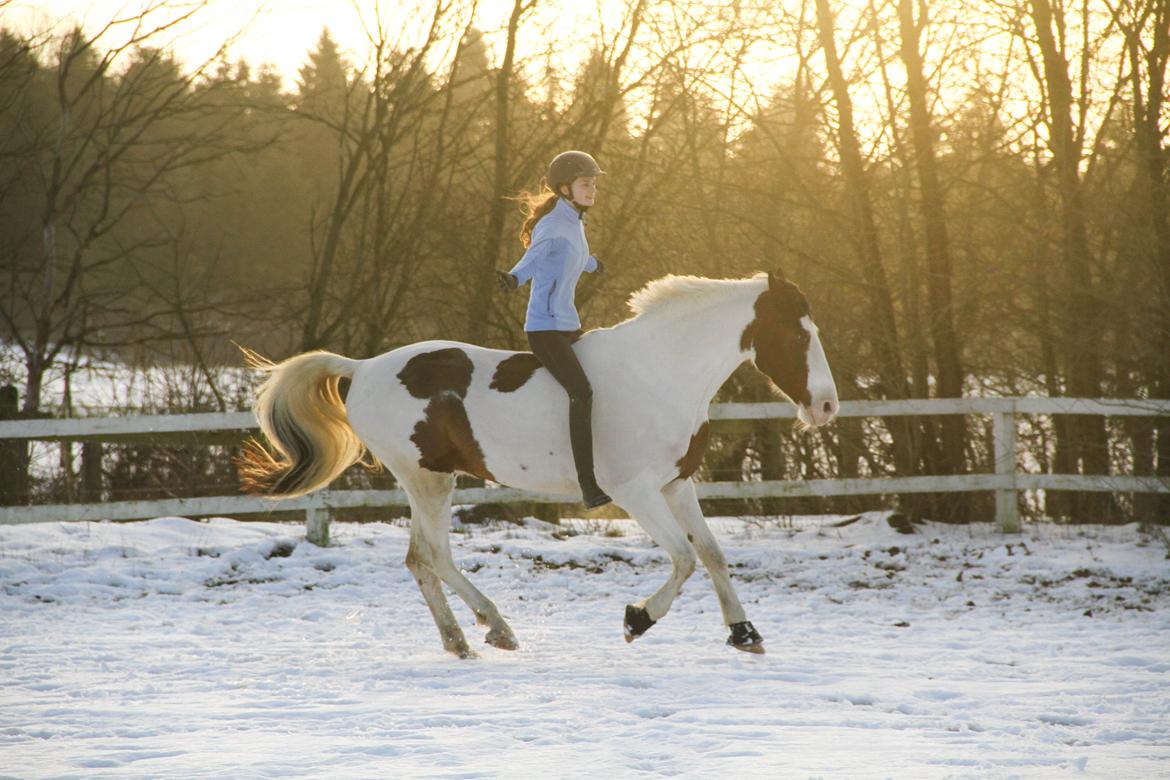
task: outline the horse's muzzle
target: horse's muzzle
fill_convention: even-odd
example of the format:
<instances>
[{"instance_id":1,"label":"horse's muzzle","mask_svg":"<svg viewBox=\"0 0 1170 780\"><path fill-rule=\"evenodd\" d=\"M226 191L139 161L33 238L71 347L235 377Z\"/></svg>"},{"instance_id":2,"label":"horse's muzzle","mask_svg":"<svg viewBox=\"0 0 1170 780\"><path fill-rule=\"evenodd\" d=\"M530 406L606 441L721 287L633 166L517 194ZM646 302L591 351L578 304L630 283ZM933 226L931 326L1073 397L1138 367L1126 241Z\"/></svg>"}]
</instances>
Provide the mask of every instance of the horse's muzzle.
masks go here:
<instances>
[{"instance_id":1,"label":"horse's muzzle","mask_svg":"<svg viewBox=\"0 0 1170 780\"><path fill-rule=\"evenodd\" d=\"M803 422L812 426L819 427L828 423L835 417L839 410L839 403L836 397L816 398L809 406L801 408L798 415Z\"/></svg>"}]
</instances>

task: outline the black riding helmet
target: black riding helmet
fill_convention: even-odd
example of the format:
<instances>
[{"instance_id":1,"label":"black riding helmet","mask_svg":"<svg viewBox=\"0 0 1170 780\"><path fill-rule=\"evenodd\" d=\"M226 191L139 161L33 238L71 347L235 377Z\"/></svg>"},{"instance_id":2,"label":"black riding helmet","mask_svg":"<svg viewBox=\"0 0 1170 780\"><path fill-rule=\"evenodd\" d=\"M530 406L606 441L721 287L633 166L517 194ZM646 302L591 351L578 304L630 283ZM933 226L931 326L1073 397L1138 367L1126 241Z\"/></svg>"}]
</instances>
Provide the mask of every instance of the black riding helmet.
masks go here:
<instances>
[{"instance_id":1,"label":"black riding helmet","mask_svg":"<svg viewBox=\"0 0 1170 780\"><path fill-rule=\"evenodd\" d=\"M586 152L571 150L560 153L551 161L546 178L551 189L559 194L561 185L571 185L577 178L604 175L604 172L593 157Z\"/></svg>"}]
</instances>

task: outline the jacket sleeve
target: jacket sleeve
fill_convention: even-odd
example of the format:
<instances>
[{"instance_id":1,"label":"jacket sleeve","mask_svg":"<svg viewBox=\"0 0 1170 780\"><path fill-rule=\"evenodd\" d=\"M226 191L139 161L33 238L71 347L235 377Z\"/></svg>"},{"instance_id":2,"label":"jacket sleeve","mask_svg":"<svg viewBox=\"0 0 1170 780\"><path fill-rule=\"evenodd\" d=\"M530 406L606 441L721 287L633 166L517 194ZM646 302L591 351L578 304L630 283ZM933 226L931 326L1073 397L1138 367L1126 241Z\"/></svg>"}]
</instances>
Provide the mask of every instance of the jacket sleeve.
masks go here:
<instances>
[{"instance_id":1,"label":"jacket sleeve","mask_svg":"<svg viewBox=\"0 0 1170 780\"><path fill-rule=\"evenodd\" d=\"M510 271L516 278L519 285L523 285L534 278L555 277L559 274L568 253L568 243L565 239L558 237L551 237L532 244L519 261Z\"/></svg>"}]
</instances>

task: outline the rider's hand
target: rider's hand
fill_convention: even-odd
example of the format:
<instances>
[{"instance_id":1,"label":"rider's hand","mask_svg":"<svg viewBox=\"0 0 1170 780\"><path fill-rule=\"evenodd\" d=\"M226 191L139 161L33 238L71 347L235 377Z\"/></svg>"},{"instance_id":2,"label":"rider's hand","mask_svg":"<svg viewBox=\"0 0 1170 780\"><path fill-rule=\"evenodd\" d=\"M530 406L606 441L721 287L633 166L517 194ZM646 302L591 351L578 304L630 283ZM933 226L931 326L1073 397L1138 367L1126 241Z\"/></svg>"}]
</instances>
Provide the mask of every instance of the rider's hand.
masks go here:
<instances>
[{"instance_id":1,"label":"rider's hand","mask_svg":"<svg viewBox=\"0 0 1170 780\"><path fill-rule=\"evenodd\" d=\"M595 273L602 273L604 270L604 265L600 259L594 256L594 260L596 265Z\"/></svg>"},{"instance_id":2,"label":"rider's hand","mask_svg":"<svg viewBox=\"0 0 1170 780\"><path fill-rule=\"evenodd\" d=\"M510 292L518 288L518 282L515 276L509 273L497 270L496 272L498 285L503 292Z\"/></svg>"}]
</instances>

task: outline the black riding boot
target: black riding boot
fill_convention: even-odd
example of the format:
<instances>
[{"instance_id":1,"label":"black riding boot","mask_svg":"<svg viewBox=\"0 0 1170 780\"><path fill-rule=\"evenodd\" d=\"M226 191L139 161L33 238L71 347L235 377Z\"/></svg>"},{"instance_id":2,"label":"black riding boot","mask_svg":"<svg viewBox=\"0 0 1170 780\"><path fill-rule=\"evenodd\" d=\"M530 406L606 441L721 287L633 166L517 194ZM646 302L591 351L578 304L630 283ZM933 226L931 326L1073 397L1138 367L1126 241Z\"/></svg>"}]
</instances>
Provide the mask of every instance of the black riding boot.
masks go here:
<instances>
[{"instance_id":1,"label":"black riding boot","mask_svg":"<svg viewBox=\"0 0 1170 780\"><path fill-rule=\"evenodd\" d=\"M598 507L613 501L597 484L594 473L591 416L591 393L587 393L584 397L571 397L569 410L571 447L585 506L590 509Z\"/></svg>"}]
</instances>

